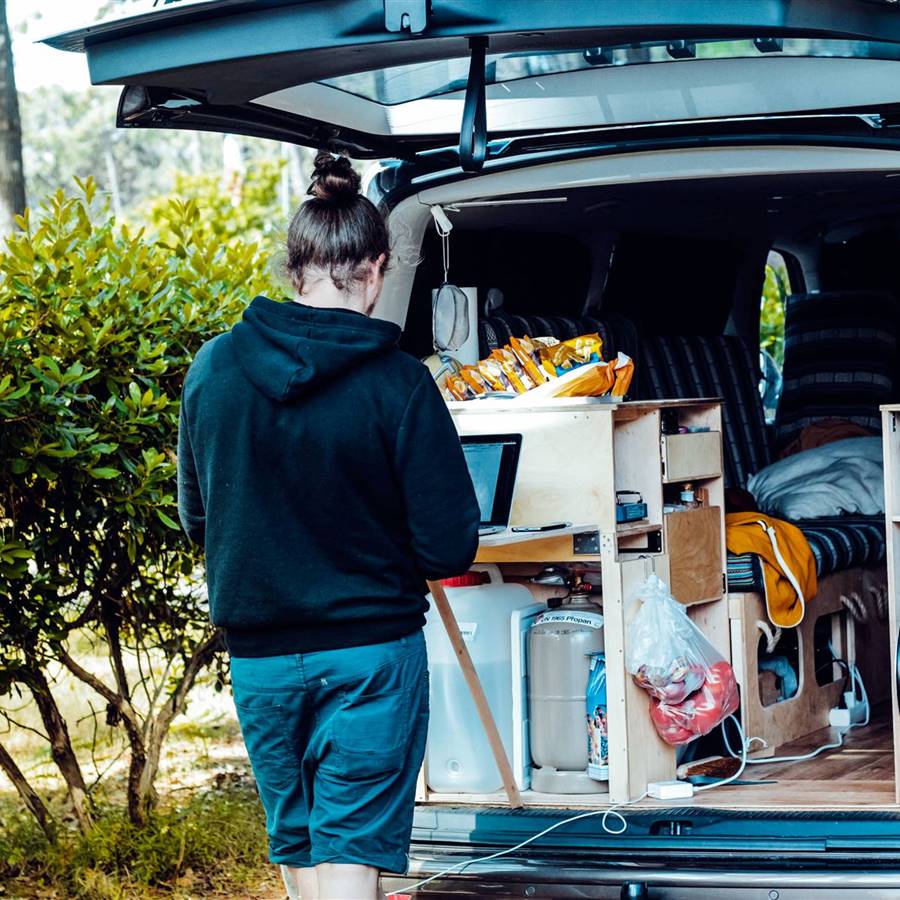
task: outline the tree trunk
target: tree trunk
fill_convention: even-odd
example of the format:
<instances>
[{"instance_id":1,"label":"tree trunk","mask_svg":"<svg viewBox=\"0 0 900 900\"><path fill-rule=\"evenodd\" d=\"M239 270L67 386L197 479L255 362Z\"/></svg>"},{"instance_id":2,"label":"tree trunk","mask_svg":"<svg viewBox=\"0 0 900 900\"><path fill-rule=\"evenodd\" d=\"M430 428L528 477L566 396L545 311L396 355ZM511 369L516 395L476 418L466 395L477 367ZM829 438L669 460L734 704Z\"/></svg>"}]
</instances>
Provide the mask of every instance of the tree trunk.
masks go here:
<instances>
[{"instance_id":1,"label":"tree trunk","mask_svg":"<svg viewBox=\"0 0 900 900\"><path fill-rule=\"evenodd\" d=\"M92 826L91 806L85 782L76 756L73 749L65 720L59 710L43 672L35 666L29 669L25 678L39 711L50 741L52 758L64 779L78 824L82 831L86 833Z\"/></svg>"},{"instance_id":2,"label":"tree trunk","mask_svg":"<svg viewBox=\"0 0 900 900\"><path fill-rule=\"evenodd\" d=\"M25 208L25 190L20 119L17 92L15 82L11 39L7 19L6 0L0 0L0 235L9 234L15 227L14 216L23 212Z\"/></svg>"},{"instance_id":3,"label":"tree trunk","mask_svg":"<svg viewBox=\"0 0 900 900\"><path fill-rule=\"evenodd\" d=\"M162 706L156 716L150 721L142 747L142 754L138 767L133 753L129 776L129 811L131 815L131 793L132 779L137 781L138 801L134 811L143 820L156 803L157 797L155 782L158 773L162 749L173 720L184 711L188 696L198 676L212 661L221 644L221 636L217 631L195 647L194 652L186 662L184 672L175 689Z\"/></svg>"},{"instance_id":4,"label":"tree trunk","mask_svg":"<svg viewBox=\"0 0 900 900\"><path fill-rule=\"evenodd\" d=\"M40 797L31 786L6 749L0 743L0 767L6 774L14 786L26 807L35 818L49 841L54 844L56 838L55 824L46 806Z\"/></svg>"}]
</instances>

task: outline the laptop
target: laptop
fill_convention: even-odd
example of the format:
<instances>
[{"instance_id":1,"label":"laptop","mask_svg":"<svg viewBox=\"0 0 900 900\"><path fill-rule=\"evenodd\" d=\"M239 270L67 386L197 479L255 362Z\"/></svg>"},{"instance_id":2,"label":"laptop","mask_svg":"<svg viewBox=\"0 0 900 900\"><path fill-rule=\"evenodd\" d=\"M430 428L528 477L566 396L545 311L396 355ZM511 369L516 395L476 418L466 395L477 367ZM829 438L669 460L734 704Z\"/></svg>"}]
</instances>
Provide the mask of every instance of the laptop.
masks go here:
<instances>
[{"instance_id":1,"label":"laptop","mask_svg":"<svg viewBox=\"0 0 900 900\"><path fill-rule=\"evenodd\" d=\"M491 435L467 435L460 438L469 473L475 489L481 515L479 530L481 536L502 532L508 528L522 440L522 434L495 434Z\"/></svg>"}]
</instances>

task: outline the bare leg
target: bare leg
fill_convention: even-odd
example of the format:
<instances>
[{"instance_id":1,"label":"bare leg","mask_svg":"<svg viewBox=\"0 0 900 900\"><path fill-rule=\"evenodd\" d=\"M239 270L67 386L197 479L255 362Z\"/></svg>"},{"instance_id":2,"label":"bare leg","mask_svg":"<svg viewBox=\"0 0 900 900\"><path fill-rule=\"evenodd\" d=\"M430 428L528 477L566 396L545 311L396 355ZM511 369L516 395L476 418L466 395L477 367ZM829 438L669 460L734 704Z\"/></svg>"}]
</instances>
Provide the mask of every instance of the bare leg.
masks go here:
<instances>
[{"instance_id":1,"label":"bare leg","mask_svg":"<svg viewBox=\"0 0 900 900\"><path fill-rule=\"evenodd\" d=\"M281 866L281 873L288 895L288 900L318 900L318 880L315 868L300 868Z\"/></svg>"},{"instance_id":2,"label":"bare leg","mask_svg":"<svg viewBox=\"0 0 900 900\"><path fill-rule=\"evenodd\" d=\"M324 863L316 866L319 893L318 900L378 900L383 896L379 889L379 872L376 868L363 865L349 864Z\"/></svg>"}]
</instances>

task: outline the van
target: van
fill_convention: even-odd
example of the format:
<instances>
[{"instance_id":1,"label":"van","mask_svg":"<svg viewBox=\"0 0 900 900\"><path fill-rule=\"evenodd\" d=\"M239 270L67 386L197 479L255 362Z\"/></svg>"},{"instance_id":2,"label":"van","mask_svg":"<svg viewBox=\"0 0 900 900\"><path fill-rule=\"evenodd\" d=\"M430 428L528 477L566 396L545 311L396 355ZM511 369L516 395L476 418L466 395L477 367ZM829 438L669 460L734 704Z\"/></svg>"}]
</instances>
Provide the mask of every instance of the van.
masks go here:
<instances>
[{"instance_id":1,"label":"van","mask_svg":"<svg viewBox=\"0 0 900 900\"><path fill-rule=\"evenodd\" d=\"M726 582L705 589L689 603L691 617L735 668L741 681L743 721L764 732L776 763L758 759L741 780L681 801L640 799L648 777L674 776L675 757L661 746L637 700L609 730L627 769L611 766L609 795L524 795L524 809L510 809L504 795L435 795L422 783L408 875L385 878L387 891L438 876L417 891L422 896L839 898L900 896L900 732L895 571L900 561L893 480L900 452L895 403L899 399L900 109L900 5L886 0L201 0L186 0L49 39L52 46L86 53L93 83L123 85L117 117L120 127L197 129L265 137L378 161L366 180L369 196L389 210L396 255L377 314L404 327L403 346L420 358L433 353L432 290L444 280L436 210L451 220L451 278L476 290L479 355L522 335L568 338L597 331L608 353L626 352L637 364L630 405L567 401L553 408L560 417L605 416L620 447L609 459L646 460L644 493L658 491L661 518L643 531L611 528L608 548L587 543L581 559L604 567L604 606L609 573L677 562L663 521L666 484L698 480L721 507L810 425L836 419L885 438L887 510L799 521L815 553L820 585L802 625L777 632L767 620L759 566L752 558L714 557L723 537L717 520L708 546ZM677 480L665 481L666 441L660 413L667 403L684 409L696 432L722 435L716 471L692 471L692 451ZM787 298L784 372L761 346L760 297L765 278L778 279ZM564 426L541 477L561 477L579 446ZM539 570L494 550L482 556L522 578ZM857 724L838 747L831 721L844 713ZM545 562L578 561L572 534ZM867 687L865 723L859 722L853 668ZM769 664L775 656L794 673L793 691ZM461 405L453 408L457 421L491 414ZM512 414L529 430L528 403ZM636 689L618 672L622 698Z\"/></svg>"}]
</instances>

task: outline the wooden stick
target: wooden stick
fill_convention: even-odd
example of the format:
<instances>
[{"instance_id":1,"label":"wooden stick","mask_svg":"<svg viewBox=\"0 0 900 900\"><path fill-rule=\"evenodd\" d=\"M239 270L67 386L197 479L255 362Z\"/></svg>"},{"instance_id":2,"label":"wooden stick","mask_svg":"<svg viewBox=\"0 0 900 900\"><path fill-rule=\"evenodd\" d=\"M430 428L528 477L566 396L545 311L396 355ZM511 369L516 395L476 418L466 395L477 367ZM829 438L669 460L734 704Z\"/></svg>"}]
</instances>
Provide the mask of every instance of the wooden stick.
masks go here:
<instances>
[{"instance_id":1,"label":"wooden stick","mask_svg":"<svg viewBox=\"0 0 900 900\"><path fill-rule=\"evenodd\" d=\"M488 739L511 809L521 808L523 804L519 790L516 784L512 769L484 691L450 605L442 584L437 581L429 581L428 586L447 633L476 706L479 717Z\"/></svg>"}]
</instances>

